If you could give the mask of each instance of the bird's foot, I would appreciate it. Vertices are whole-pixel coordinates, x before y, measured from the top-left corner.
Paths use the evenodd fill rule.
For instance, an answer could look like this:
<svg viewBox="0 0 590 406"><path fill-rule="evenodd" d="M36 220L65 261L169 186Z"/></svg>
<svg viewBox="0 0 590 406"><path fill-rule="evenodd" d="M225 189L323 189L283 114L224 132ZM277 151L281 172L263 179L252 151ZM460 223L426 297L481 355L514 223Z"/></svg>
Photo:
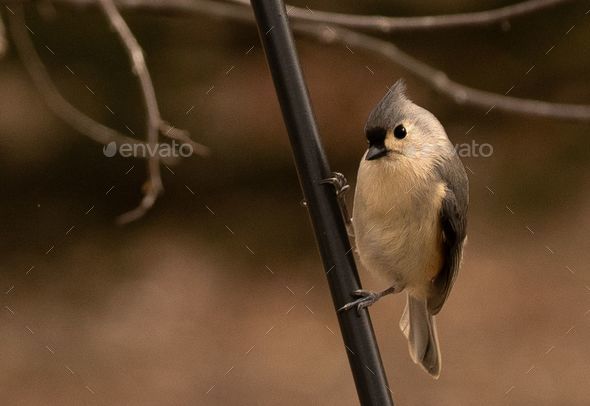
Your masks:
<svg viewBox="0 0 590 406"><path fill-rule="evenodd" d="M339 198L343 198L344 194L350 187L346 178L342 173L336 172L332 172L331 177L324 179L319 182L322 184L331 184L335 187L336 194Z"/></svg>
<svg viewBox="0 0 590 406"><path fill-rule="evenodd" d="M367 290L360 289L352 292L353 297L358 297L358 299L346 304L337 311L346 311L352 308L356 307L358 313L365 308L370 306L379 300L383 296L383 292L375 292Z"/></svg>
<svg viewBox="0 0 590 406"><path fill-rule="evenodd" d="M319 184L331 184L335 189L338 202L343 217L347 226L350 235L351 233L351 225L352 221L346 203L345 194L350 187L347 180L343 174L338 172L332 172L332 176L329 178L321 180Z"/></svg>

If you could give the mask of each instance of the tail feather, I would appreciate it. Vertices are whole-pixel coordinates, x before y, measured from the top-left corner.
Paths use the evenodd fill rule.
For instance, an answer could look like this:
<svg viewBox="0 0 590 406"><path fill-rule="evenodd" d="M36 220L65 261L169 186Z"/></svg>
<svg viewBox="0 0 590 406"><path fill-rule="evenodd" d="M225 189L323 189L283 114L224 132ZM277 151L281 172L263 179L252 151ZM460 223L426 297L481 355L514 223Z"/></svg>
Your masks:
<svg viewBox="0 0 590 406"><path fill-rule="evenodd" d="M404 312L400 321L400 328L408 341L410 356L415 363L420 365L431 375L436 379L440 376L441 363L441 359L436 328L435 319L428 311L426 300L407 295L407 303Z"/></svg>

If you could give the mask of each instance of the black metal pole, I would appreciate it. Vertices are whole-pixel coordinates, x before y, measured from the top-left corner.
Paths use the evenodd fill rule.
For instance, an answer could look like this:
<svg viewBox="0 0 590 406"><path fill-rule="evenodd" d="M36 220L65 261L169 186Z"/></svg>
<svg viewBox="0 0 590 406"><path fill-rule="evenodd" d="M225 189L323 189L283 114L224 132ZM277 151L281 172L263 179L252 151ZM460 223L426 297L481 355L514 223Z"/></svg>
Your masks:
<svg viewBox="0 0 590 406"><path fill-rule="evenodd" d="M251 0L260 34L290 139L300 182L310 215L329 284L335 308L339 308L353 299L350 293L361 287L352 252L333 186L319 183L323 179L330 177L331 173L319 136L286 14L283 0ZM366 309L359 315L355 310L338 313L340 327L361 405L372 405L387 406L393 403L369 315Z"/></svg>

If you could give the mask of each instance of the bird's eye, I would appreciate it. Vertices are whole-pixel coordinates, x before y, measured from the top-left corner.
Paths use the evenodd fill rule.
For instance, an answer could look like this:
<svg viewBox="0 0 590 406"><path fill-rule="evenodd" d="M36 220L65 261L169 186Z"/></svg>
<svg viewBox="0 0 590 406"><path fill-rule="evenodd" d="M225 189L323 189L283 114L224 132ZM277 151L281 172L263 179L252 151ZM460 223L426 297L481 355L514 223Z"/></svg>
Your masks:
<svg viewBox="0 0 590 406"><path fill-rule="evenodd" d="M396 126L393 132L396 139L403 139L407 135L407 131L405 127L401 124L397 126Z"/></svg>

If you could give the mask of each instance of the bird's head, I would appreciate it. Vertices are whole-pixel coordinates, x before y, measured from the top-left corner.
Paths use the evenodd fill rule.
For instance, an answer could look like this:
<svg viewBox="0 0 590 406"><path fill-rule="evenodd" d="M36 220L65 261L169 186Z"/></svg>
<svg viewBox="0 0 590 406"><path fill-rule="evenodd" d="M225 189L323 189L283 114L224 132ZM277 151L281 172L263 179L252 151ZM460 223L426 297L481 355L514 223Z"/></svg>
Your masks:
<svg viewBox="0 0 590 406"><path fill-rule="evenodd" d="M365 128L365 133L369 146L363 159L377 163L390 163L400 159L419 159L427 163L451 152L448 147L452 147L442 126L433 114L409 100L406 95L406 85L400 78L390 89L369 115Z"/></svg>

